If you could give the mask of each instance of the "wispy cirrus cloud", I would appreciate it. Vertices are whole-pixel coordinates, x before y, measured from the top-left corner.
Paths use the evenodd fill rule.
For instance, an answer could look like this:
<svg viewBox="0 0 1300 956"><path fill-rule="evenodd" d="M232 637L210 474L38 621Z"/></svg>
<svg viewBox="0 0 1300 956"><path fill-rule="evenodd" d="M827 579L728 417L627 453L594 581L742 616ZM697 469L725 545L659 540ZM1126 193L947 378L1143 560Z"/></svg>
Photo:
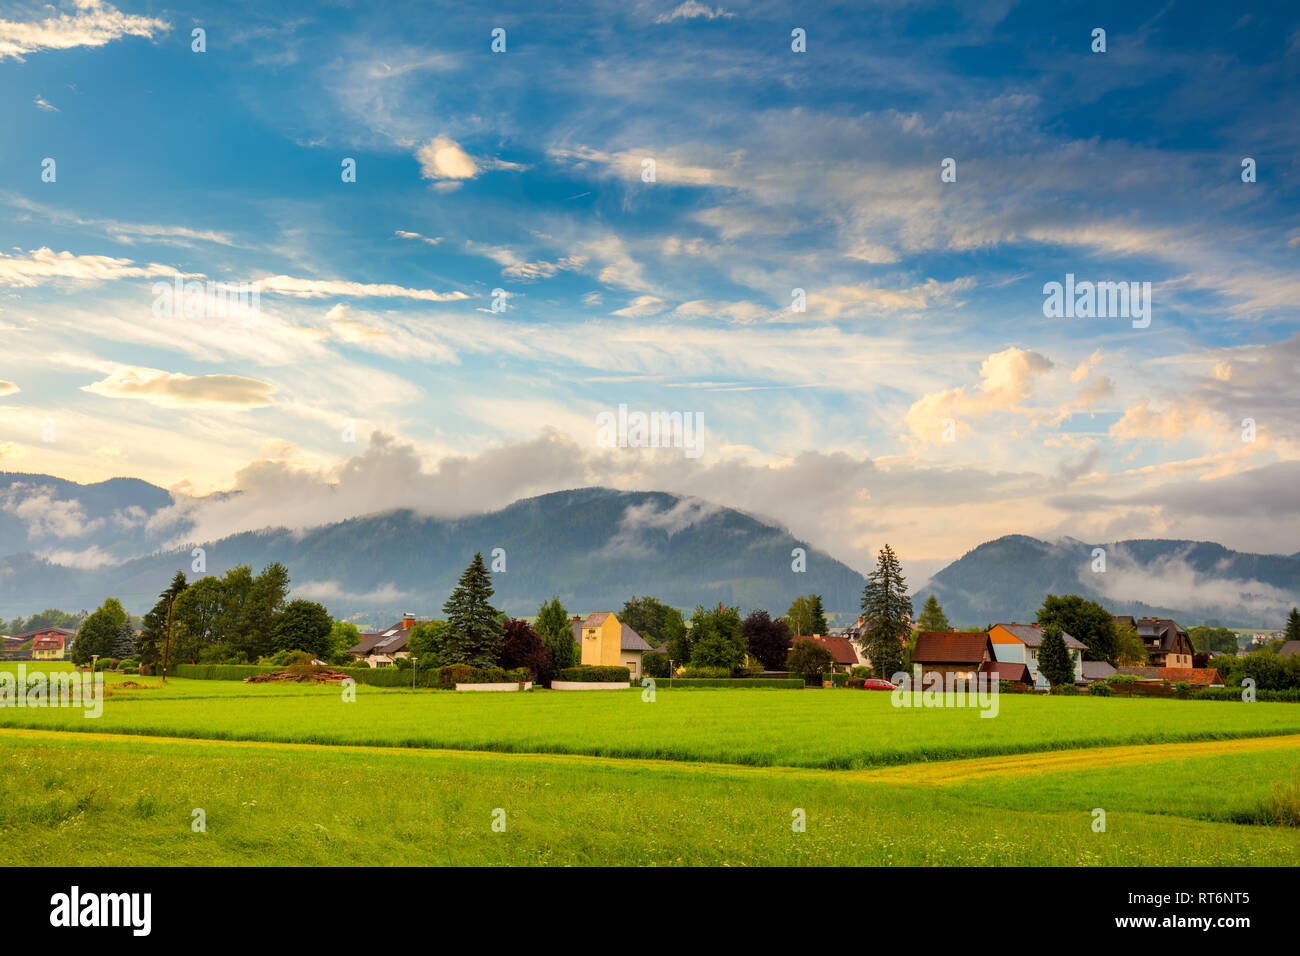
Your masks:
<svg viewBox="0 0 1300 956"><path fill-rule="evenodd" d="M25 55L48 50L65 50L81 47L99 47L125 36L151 38L170 29L170 24L158 18L126 14L103 0L76 0L70 5L74 13L62 12L57 16L39 20L21 21L0 19L0 60L7 58L23 59Z"/></svg>

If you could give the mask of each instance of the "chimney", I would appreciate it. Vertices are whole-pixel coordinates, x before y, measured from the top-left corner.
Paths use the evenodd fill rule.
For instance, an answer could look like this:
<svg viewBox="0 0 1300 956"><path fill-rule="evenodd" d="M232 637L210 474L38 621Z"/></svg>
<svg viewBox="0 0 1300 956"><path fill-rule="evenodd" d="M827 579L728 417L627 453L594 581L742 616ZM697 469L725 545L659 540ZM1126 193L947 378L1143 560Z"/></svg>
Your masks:
<svg viewBox="0 0 1300 956"><path fill-rule="evenodd" d="M412 627L415 622L415 614L411 612L407 612L403 614L402 629L408 629Z"/></svg>
<svg viewBox="0 0 1300 956"><path fill-rule="evenodd" d="M582 621L584 619L579 615L575 615L572 619L573 621L578 622Z"/></svg>
<svg viewBox="0 0 1300 956"><path fill-rule="evenodd" d="M1041 627L1039 623L1036 622L1032 624L1032 627L1037 628Z"/></svg>

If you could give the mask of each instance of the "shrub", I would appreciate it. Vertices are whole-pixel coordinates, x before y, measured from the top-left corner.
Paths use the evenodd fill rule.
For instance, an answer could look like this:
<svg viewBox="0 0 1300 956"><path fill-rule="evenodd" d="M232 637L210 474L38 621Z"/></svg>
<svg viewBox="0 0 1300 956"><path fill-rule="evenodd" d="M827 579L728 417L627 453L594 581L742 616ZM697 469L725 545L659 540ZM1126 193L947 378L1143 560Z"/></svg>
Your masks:
<svg viewBox="0 0 1300 956"><path fill-rule="evenodd" d="M576 667L564 668L558 671L554 679L566 682L630 682L630 671L627 667L610 666L581 665ZM730 676L729 670L726 676Z"/></svg>
<svg viewBox="0 0 1300 956"><path fill-rule="evenodd" d="M1191 684L1186 681L1179 681L1173 687L1180 696L1184 696L1191 692Z"/></svg>
<svg viewBox="0 0 1300 956"><path fill-rule="evenodd" d="M847 682L848 688L861 689L865 687L865 678L857 676L850 676Z"/></svg>
<svg viewBox="0 0 1300 956"><path fill-rule="evenodd" d="M454 689L456 683L470 682L476 672L476 668L466 664L452 664L437 668L437 686L446 689Z"/></svg>
<svg viewBox="0 0 1300 956"><path fill-rule="evenodd" d="M708 679L726 679L734 676L730 667L689 664L683 668L681 676L685 678Z"/></svg>
<svg viewBox="0 0 1300 956"><path fill-rule="evenodd" d="M794 642L787 656L786 663L787 669L803 678L806 682L820 685L821 675L832 662L833 658L829 650L815 640L801 639Z"/></svg>
<svg viewBox="0 0 1300 956"><path fill-rule="evenodd" d="M478 668L465 664L452 664L437 669L437 686L446 689L454 689L456 684L526 682L532 679L527 668L516 668L508 670L498 667Z"/></svg>
<svg viewBox="0 0 1300 956"><path fill-rule="evenodd" d="M1073 684L1064 683L1062 684L1054 685L1050 687L1050 694L1058 696L1074 696L1078 694L1078 688Z"/></svg>
<svg viewBox="0 0 1300 956"><path fill-rule="evenodd" d="M1108 676L1107 682L1111 684L1131 684L1135 683L1139 680L1136 675L1118 674Z"/></svg>
<svg viewBox="0 0 1300 956"><path fill-rule="evenodd" d="M669 676L669 661L667 655L659 652L644 652L643 657L643 671L645 675L654 678L665 678Z"/></svg>
<svg viewBox="0 0 1300 956"><path fill-rule="evenodd" d="M1100 681L1089 684L1088 691L1090 696L1109 697L1113 696L1113 692L1108 685Z"/></svg>

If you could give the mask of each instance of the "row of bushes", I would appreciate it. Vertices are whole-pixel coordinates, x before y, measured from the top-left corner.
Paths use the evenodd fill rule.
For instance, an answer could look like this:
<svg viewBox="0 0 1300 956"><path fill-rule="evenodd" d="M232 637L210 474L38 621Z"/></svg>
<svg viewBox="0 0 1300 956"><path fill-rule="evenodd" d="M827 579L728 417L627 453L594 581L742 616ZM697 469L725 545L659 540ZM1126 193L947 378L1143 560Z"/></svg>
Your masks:
<svg viewBox="0 0 1300 956"><path fill-rule="evenodd" d="M656 678L657 687L721 687L747 689L800 689L804 687L804 680L797 678Z"/></svg>
<svg viewBox="0 0 1300 956"><path fill-rule="evenodd" d="M554 680L566 682L630 682L630 671L628 667L615 666L579 665L579 666L560 669L555 675Z"/></svg>
<svg viewBox="0 0 1300 956"><path fill-rule="evenodd" d="M501 668L476 668L469 665L448 665L437 669L417 671L413 676L411 668L329 667L318 668L341 672L352 677L360 684L385 687L433 687L453 690L456 683L520 682L530 680L526 669L505 670ZM287 667L267 665L218 664L179 664L174 667L173 676L201 680L241 680L250 676L287 670L314 670L312 666L294 665ZM627 668L621 668L624 674L626 680Z"/></svg>
<svg viewBox="0 0 1300 956"><path fill-rule="evenodd" d="M1257 701L1272 702L1300 702L1300 689L1274 690L1265 688L1256 690L1255 694ZM1239 687L1225 687L1221 688L1206 688L1195 695L1197 699L1218 700L1230 700L1241 701L1243 697L1243 689Z"/></svg>

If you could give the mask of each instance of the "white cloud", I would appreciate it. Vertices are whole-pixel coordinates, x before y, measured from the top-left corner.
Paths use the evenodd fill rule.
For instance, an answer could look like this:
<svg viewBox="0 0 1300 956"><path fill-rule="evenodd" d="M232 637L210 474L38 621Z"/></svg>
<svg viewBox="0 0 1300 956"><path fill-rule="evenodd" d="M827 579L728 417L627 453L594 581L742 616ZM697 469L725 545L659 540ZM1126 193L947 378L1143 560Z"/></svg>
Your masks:
<svg viewBox="0 0 1300 956"><path fill-rule="evenodd" d="M686 20L701 18L712 20L720 18L734 18L734 14L727 12L721 8L712 8L695 0L687 0L669 12L656 17L654 22L659 24L668 23L678 19Z"/></svg>
<svg viewBox="0 0 1300 956"><path fill-rule="evenodd" d="M88 522L83 507L77 499L56 499L51 488L19 482L11 485L4 490L0 506L0 510L15 516L26 524L29 537L78 537L93 531L103 523L99 518Z"/></svg>
<svg viewBox="0 0 1300 956"><path fill-rule="evenodd" d="M444 135L438 135L417 149L416 156L420 164L422 177L443 184L452 184L472 179L485 170L525 170L526 166L497 159L474 158L455 141Z"/></svg>
<svg viewBox="0 0 1300 956"><path fill-rule="evenodd" d="M105 397L139 399L161 407L187 407L245 409L264 407L271 404L271 395L276 389L268 383L242 376L221 374L194 376L135 366L121 366L101 381L81 387L85 391Z"/></svg>
<svg viewBox="0 0 1300 956"><path fill-rule="evenodd" d="M470 297L461 291L437 292L432 290L407 288L392 284L371 284L340 280L326 280L297 278L284 275L275 275L257 280L262 293L280 294L305 298L340 297L396 297L435 302L459 301Z"/></svg>
<svg viewBox="0 0 1300 956"><path fill-rule="evenodd" d="M150 17L125 14L110 4L97 0L74 0L75 14L64 13L38 21L20 21L0 20L0 60L10 57L22 60L24 55L44 50L65 50L83 46L98 47L127 35L151 38L156 34L168 31L171 27L167 22Z"/></svg>
<svg viewBox="0 0 1300 956"><path fill-rule="evenodd" d="M6 397L17 393L21 390L19 386L12 381L0 380L0 397Z"/></svg>
<svg viewBox="0 0 1300 956"><path fill-rule="evenodd" d="M124 279L175 275L176 269L159 264L137 265L130 259L95 255L76 255L67 251L56 253L47 246L23 254L11 255L0 253L0 283L15 287L34 287L51 280L65 279L83 282L100 282Z"/></svg>

